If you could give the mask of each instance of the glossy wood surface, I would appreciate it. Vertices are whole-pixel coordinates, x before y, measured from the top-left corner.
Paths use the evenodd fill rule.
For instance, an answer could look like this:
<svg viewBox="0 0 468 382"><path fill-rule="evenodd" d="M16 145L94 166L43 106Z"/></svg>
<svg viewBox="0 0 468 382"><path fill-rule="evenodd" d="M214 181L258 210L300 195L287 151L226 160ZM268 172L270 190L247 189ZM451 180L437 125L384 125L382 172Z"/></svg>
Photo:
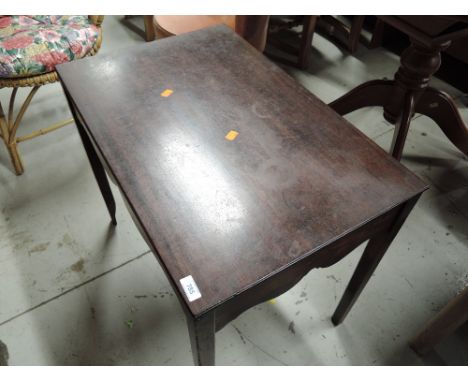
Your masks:
<svg viewBox="0 0 468 382"><path fill-rule="evenodd" d="M86 124L87 129L150 243L172 281L184 297L179 280L192 274L203 297L186 305L195 318L306 257L311 259L324 247L422 192L426 188L422 182L351 125L225 26L211 28L126 49L125 54L117 52L57 67L62 82ZM224 138L233 129L240 134L232 141ZM166 89L174 90L168 98L160 95Z"/></svg>

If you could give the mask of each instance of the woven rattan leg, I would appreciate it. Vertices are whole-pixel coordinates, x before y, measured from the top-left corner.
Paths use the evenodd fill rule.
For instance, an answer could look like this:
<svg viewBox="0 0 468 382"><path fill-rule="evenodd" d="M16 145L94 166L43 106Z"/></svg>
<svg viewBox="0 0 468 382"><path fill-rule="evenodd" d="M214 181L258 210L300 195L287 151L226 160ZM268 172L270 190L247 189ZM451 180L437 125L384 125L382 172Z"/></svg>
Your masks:
<svg viewBox="0 0 468 382"><path fill-rule="evenodd" d="M24 172L24 168L17 146L18 142L16 136L17 131L23 117L33 98L40 86L38 85L32 88L25 101L21 106L17 116L13 119L14 103L16 98L17 88L13 88L8 109L8 116L6 116L0 104L0 119L2 139L3 139L9 153L16 175L20 175Z"/></svg>
<svg viewBox="0 0 468 382"><path fill-rule="evenodd" d="M17 144L16 142L13 142L7 145L7 146L10 156L16 175L20 175L23 174L24 170L24 166L23 166L21 158L18 151Z"/></svg>
<svg viewBox="0 0 468 382"><path fill-rule="evenodd" d="M20 175L24 172L24 168L18 151L17 146L14 135L11 134L11 130L10 125L11 119L10 115L7 120L2 107L0 103L0 125L1 137L4 142L7 149L10 155L11 160L16 174ZM11 102L10 104L10 110L11 108ZM14 95L12 98L14 99Z"/></svg>

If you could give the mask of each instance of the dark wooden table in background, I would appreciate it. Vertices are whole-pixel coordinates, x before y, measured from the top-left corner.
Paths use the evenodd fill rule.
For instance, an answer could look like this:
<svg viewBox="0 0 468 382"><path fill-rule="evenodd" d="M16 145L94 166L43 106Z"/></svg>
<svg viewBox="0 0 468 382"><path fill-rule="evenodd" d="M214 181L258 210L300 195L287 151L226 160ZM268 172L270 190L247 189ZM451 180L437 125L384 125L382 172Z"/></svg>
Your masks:
<svg viewBox="0 0 468 382"><path fill-rule="evenodd" d="M426 185L345 120L226 27L218 26L191 33L59 66L58 72L94 172L112 218L115 223L115 205L105 173L104 166L118 186L136 223L165 272L186 314L195 363L203 365L214 364L215 333L248 308L277 296L288 290L313 268L331 266L365 240L370 240L332 320L336 325L344 319Z"/></svg>

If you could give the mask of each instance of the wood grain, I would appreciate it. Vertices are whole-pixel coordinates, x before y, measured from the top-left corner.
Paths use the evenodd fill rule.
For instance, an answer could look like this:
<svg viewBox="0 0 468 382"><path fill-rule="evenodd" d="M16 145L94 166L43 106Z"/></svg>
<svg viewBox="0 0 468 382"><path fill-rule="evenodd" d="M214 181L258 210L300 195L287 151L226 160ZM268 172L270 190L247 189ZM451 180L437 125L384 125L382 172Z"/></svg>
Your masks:
<svg viewBox="0 0 468 382"><path fill-rule="evenodd" d="M312 257L323 247L421 193L427 186L341 117L226 27L218 26L181 36L169 38L98 57L58 66L59 76L86 124L86 128L102 155L156 255L164 266L172 282L184 297L179 280L190 274L198 285L203 297L186 305L193 315L198 316L305 257ZM232 129L240 134L230 142L224 137ZM159 96L166 88L174 91L170 97Z"/></svg>

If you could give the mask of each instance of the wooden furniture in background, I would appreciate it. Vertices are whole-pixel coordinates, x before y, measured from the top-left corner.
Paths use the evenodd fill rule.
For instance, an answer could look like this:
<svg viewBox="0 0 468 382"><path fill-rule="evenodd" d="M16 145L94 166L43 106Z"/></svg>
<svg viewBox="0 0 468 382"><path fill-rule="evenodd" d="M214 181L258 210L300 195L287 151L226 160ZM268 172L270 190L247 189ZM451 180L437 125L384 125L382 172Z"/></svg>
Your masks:
<svg viewBox="0 0 468 382"><path fill-rule="evenodd" d="M41 86L50 83L56 82L58 78L55 70L50 70L45 73L15 77L0 77L0 89L7 88L12 88L7 115L4 111L0 102L0 137L4 142L9 153L16 174L21 175L24 171L24 167L17 147L18 143L46 134L73 122L73 119L69 119L38 130L26 135L19 137L16 135L22 119L34 96ZM102 31L101 26L104 16L89 16L90 21L99 28L99 36L87 56L91 56L97 53L101 45L102 39ZM20 87L32 87L29 93L17 114L16 118L14 118L14 109L17 92ZM35 33L40 31L36 28ZM8 36L1 36L4 39Z"/></svg>
<svg viewBox="0 0 468 382"><path fill-rule="evenodd" d="M311 53L312 41L318 17L319 16L297 16L275 17L271 17L268 33L268 43L293 57L292 61L278 57L269 53L266 53L269 57L276 61L294 65L301 69L306 69L308 66ZM281 32L287 29L291 29L298 26L301 26L301 31L297 36L295 45L284 41L284 39L279 36Z"/></svg>
<svg viewBox="0 0 468 382"><path fill-rule="evenodd" d="M152 41L155 39L155 32L153 22L153 16L149 15L144 15L143 18L144 18L145 34L145 39L147 42Z"/></svg>
<svg viewBox="0 0 468 382"><path fill-rule="evenodd" d="M191 32L216 25L223 24L235 31L259 51L263 51L266 43L269 16L251 16L247 15L243 16L227 15L159 15L153 17L153 23L155 34L155 38L161 38L178 35Z"/></svg>
<svg viewBox="0 0 468 382"><path fill-rule="evenodd" d="M339 44L352 53L357 49L365 16L354 16L351 21L350 26L336 18L331 16L316 16L312 15L272 17L266 15L238 16L231 15L215 16L160 15L162 16L144 16L145 22L146 40L151 41L156 38L178 35L223 23L235 31L259 50L264 51L266 41L294 57L292 62L267 53L272 59L294 65L301 69L306 69L309 64L311 53L313 35L316 29ZM298 44L287 43L277 36L279 31L299 26L303 29L298 35Z"/></svg>
<svg viewBox="0 0 468 382"><path fill-rule="evenodd" d="M331 107L340 114L344 115L358 109L369 106L382 106L384 110L384 116L387 121L395 124L395 131L390 151L395 158L400 159L402 154L409 126L414 113L420 113L434 120L453 144L468 156L468 130L461 118L456 106L450 96L443 92L429 86L429 81L440 66L441 51L447 48L453 41L468 35L468 16L378 16L382 21L389 24L407 34L411 39L411 45L402 53L400 66L393 80L375 80L364 83L331 103ZM424 26L431 23L430 30Z"/></svg>
<svg viewBox="0 0 468 382"><path fill-rule="evenodd" d="M155 33L153 23L153 16L149 15L125 15L123 18L122 23L128 28L132 30L136 33L144 37L145 41L149 42L155 40ZM131 19L135 17L142 17L144 24L144 28L143 30L135 24L129 21Z"/></svg>
<svg viewBox="0 0 468 382"><path fill-rule="evenodd" d="M410 343L410 345L419 355L424 355L434 348L434 346L447 336L452 333L462 325L468 321L468 286L463 290L440 311L426 326Z"/></svg>
<svg viewBox="0 0 468 382"><path fill-rule="evenodd" d="M357 49L360 38L365 16L352 16L349 23L343 21L339 18L335 16L325 15L321 15L317 23L317 32L322 33L332 40L334 42L342 46L351 53L354 53Z"/></svg>
<svg viewBox="0 0 468 382"><path fill-rule="evenodd" d="M153 22L156 38L162 38L191 32L208 27L220 24L224 24L234 30L236 21L236 16L232 15L158 15L153 17Z"/></svg>
<svg viewBox="0 0 468 382"><path fill-rule="evenodd" d="M139 229L167 276L186 314L195 364L212 365L215 359L215 333L248 308L286 292L313 268L332 266L365 240L370 240L332 319L335 324L342 322L372 274L426 185L358 130L225 26L221 25L144 45L140 45L89 60L60 65L58 71L94 172L102 190L110 190L102 165L115 180ZM115 221L115 206L111 193L104 192L111 217ZM116 81L109 81L110 74L105 68L127 74Z"/></svg>
<svg viewBox="0 0 468 382"><path fill-rule="evenodd" d="M309 16L271 16L268 39L268 43L289 54L294 58L293 64L301 69L306 69L309 65L312 49L312 41L314 33L318 33L351 53L355 52L361 39L361 34L365 16L353 16L350 21L344 22L340 17L323 15L319 16L307 15ZM285 29L291 29L302 25L302 29L298 34L297 44L286 43L283 38L279 36L279 32ZM284 62L291 65L291 62L268 53L266 54L276 61ZM373 40L365 45L369 46L374 45L374 38ZM377 36L379 32L376 30L373 36Z"/></svg>
<svg viewBox="0 0 468 382"><path fill-rule="evenodd" d="M266 15L246 15L242 16L236 16L236 22L235 29L236 33L242 37L259 51L262 52L264 51L267 39L268 29L269 22L270 16Z"/></svg>
<svg viewBox="0 0 468 382"><path fill-rule="evenodd" d="M463 92L468 94L468 77L464 74L468 72L468 49L466 49L468 42L468 35L452 41L450 45L447 49L441 51L441 64L439 69L434 75L438 78L448 83ZM367 16L363 27L371 34L371 42L367 43L363 40L364 44L370 48L380 47L381 46L400 56L410 43L410 38L404 33L388 24L385 24L381 19L374 16ZM430 33L432 29L436 34L439 27L438 23L432 23L430 19L424 22L425 18L421 18L425 25L426 30Z"/></svg>

